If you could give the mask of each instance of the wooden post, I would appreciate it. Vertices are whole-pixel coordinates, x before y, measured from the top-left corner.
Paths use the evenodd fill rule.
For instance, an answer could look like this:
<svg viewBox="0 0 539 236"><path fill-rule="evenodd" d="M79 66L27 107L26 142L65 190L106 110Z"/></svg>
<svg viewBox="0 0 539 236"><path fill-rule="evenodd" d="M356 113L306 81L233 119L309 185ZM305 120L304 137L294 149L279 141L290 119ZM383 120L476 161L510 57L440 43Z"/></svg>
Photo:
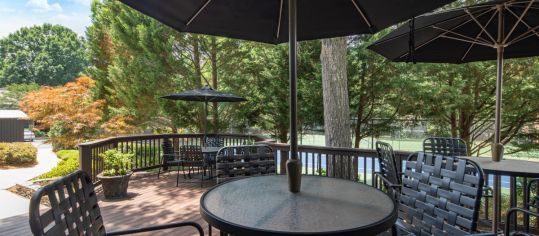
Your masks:
<svg viewBox="0 0 539 236"><path fill-rule="evenodd" d="M94 179L95 177L92 172L92 155L91 157L92 151L91 146L83 145L85 144L81 144L77 147L79 147L79 169L83 170L84 171L89 175L91 179Z"/></svg>

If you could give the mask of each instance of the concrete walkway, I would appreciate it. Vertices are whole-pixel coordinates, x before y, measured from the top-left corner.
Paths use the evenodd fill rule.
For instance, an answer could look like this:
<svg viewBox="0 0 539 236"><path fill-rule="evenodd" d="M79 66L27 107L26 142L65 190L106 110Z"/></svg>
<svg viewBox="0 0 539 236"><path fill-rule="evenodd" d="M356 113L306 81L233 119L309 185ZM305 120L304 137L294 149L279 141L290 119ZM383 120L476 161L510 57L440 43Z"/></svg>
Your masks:
<svg viewBox="0 0 539 236"><path fill-rule="evenodd" d="M21 168L5 170L0 170L0 203L0 219L6 218L28 212L29 200L5 190L6 189L18 183L21 183L31 179L36 176L40 175L47 172L51 169L56 166L59 161L56 155L52 150L52 146L50 144L46 144L41 140L37 140L32 143L38 149L37 158L38 164L32 167L26 168Z"/></svg>

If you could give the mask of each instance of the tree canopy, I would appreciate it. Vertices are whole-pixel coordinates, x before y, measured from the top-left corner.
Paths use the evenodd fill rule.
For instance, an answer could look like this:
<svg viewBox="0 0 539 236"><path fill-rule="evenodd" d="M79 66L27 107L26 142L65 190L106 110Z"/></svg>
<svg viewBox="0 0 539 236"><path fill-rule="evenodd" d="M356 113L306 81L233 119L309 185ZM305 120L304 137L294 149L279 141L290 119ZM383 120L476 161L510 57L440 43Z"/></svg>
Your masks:
<svg viewBox="0 0 539 236"><path fill-rule="evenodd" d="M60 85L72 80L82 72L86 67L84 40L70 29L59 25L44 24L30 27L24 27L0 40L0 87L15 83L19 84L34 83L51 86Z"/></svg>

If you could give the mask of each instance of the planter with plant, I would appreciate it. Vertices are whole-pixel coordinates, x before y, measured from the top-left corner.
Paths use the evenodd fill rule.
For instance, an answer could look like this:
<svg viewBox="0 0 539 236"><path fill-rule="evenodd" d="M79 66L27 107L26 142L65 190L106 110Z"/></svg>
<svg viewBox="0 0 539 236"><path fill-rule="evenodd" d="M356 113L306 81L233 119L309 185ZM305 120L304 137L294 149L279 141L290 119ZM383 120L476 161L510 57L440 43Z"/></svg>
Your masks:
<svg viewBox="0 0 539 236"><path fill-rule="evenodd" d="M103 172L98 175L97 177L100 181L102 185L103 191L105 198L110 199L114 199L123 198L127 196L127 191L129 180L133 172L130 169L133 154L126 154L114 149L112 150L108 150L103 153L99 155L103 162Z"/></svg>

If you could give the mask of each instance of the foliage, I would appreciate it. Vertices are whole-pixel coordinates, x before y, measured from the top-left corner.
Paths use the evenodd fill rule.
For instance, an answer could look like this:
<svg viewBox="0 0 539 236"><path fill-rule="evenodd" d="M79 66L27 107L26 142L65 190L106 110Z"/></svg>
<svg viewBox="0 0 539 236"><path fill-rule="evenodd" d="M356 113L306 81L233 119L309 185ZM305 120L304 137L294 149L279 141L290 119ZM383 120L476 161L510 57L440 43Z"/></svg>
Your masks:
<svg viewBox="0 0 539 236"><path fill-rule="evenodd" d="M400 96L407 88L406 82L407 78L401 75L405 74L405 66L390 62L370 51L365 48L379 38L376 36L359 36L349 39L348 73L350 96L350 104L354 122L354 147L358 148L360 143L363 138L371 136L379 137L381 133L391 128L390 127L398 117L398 113L402 100Z"/></svg>
<svg viewBox="0 0 539 236"><path fill-rule="evenodd" d="M159 130L165 127L174 132L180 128L187 128L200 131L203 125L203 108L200 103L165 101L159 97L174 92L200 88L204 84L211 84L216 89L218 84L217 77L226 69L235 53L233 49L238 47L238 41L234 41L212 37L180 33L132 9L117 1L95 1L92 5L92 18L94 23L88 30L87 34L88 38L89 60L92 64L88 72L97 82L97 97L107 100L107 106L104 111L107 120L110 112L122 111L121 115L127 115L131 117L134 125L143 129L150 129ZM213 117L218 117L220 111L214 107Z"/></svg>
<svg viewBox="0 0 539 236"><path fill-rule="evenodd" d="M496 68L494 62L479 62L460 65L428 64L411 65L408 76L415 82L408 87L415 93L404 93L400 96L406 102L401 105L401 114L412 114L417 117L434 121L438 126L443 127L433 129L460 137L466 141L472 154L479 155L489 152L493 133L492 128L494 120ZM511 143L514 138L523 133L523 128L538 121L539 107L533 104L539 97L539 88L537 84L539 72L537 68L538 59L512 59L505 67L504 78L502 125L502 143L507 144ZM527 129L528 140L533 140L538 134L534 127ZM537 148L537 145L521 146L521 150L528 148Z"/></svg>
<svg viewBox="0 0 539 236"><path fill-rule="evenodd" d="M140 129L132 124L133 117L125 115L117 115L112 117L108 120L103 123L100 127L101 129L100 136L104 137L108 137L115 136L131 134L140 132Z"/></svg>
<svg viewBox="0 0 539 236"><path fill-rule="evenodd" d="M61 159L57 166L53 168L48 172L36 177L36 179L52 178L57 177L65 176L75 171L79 168L79 150L60 150L56 152L57 156Z"/></svg>
<svg viewBox="0 0 539 236"><path fill-rule="evenodd" d="M84 40L74 32L68 28L58 25L45 24L38 26L24 27L0 40L0 87L15 83L19 84L24 83L36 83L40 85L60 85L70 81L81 73L87 64L85 58Z"/></svg>
<svg viewBox="0 0 539 236"><path fill-rule="evenodd" d="M35 164L37 160L37 149L32 144L28 143L0 143L0 165L12 165L31 164Z"/></svg>
<svg viewBox="0 0 539 236"><path fill-rule="evenodd" d="M123 153L115 149L111 149L104 152L98 156L103 159L103 172L102 172L104 176L119 176L127 174L130 170L130 165L134 156L133 154Z"/></svg>
<svg viewBox="0 0 539 236"><path fill-rule="evenodd" d="M289 106L288 51L287 45L279 45L275 46L252 43L244 45L244 49L249 52L239 68L241 69L236 70L237 75L230 76L226 81L230 84L236 84L237 93L247 97L248 101L237 107L237 111L233 114L234 120L245 127L256 126L268 131L281 142L288 142L289 120ZM321 88L320 65L319 61L320 45L318 41L310 41L299 43L298 66L298 117L299 127L308 127L313 128L323 123L323 113ZM248 84L250 86L242 86Z"/></svg>
<svg viewBox="0 0 539 236"><path fill-rule="evenodd" d="M19 107L19 101L29 92L39 89L39 85L35 83L31 83L27 84L11 84L5 87L5 88L7 92L0 94L0 109L18 109Z"/></svg>
<svg viewBox="0 0 539 236"><path fill-rule="evenodd" d="M38 90L28 93L22 100L20 105L22 110L26 112L30 118L36 122L36 127L40 129L50 129L49 136L55 149L72 149L83 140L93 138L102 116L103 100L94 100L91 89L95 87L95 81L87 77L83 76L78 78L74 82L70 82L61 87L49 87L45 86Z"/></svg>

